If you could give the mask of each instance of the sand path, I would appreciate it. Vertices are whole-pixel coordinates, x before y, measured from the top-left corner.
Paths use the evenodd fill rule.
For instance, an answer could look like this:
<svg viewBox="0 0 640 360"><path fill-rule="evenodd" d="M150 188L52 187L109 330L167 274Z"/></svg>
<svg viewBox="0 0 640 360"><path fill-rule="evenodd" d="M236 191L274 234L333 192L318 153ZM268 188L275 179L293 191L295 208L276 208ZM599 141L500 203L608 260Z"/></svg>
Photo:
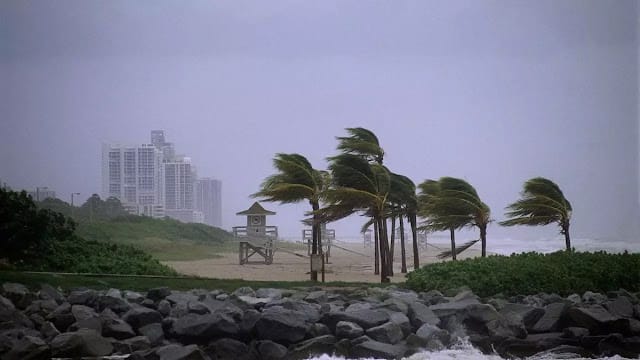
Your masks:
<svg viewBox="0 0 640 360"><path fill-rule="evenodd" d="M276 251L273 263L269 265L263 264L251 264L239 265L238 253L222 253L220 258L207 259L190 261L167 261L163 263L172 267L182 274L213 278L276 281L301 281L308 280L310 266L308 257L301 257L285 251ZM329 261L325 266L325 281L366 282L380 282L380 276L373 273L373 260L374 250L370 247L364 247L362 243L338 243L331 250ZM436 257L439 250L432 248L420 251L420 263L424 264L439 261ZM395 249L394 266L395 275L391 278L393 282L402 282L406 278L400 272L400 251L399 246ZM459 255L459 259L479 256L479 243ZM407 263L408 271L413 271L413 257L411 249L407 249ZM307 255L305 250L295 250L296 254ZM434 244L440 247L447 246L443 244ZM251 259L261 259L256 256Z"/></svg>

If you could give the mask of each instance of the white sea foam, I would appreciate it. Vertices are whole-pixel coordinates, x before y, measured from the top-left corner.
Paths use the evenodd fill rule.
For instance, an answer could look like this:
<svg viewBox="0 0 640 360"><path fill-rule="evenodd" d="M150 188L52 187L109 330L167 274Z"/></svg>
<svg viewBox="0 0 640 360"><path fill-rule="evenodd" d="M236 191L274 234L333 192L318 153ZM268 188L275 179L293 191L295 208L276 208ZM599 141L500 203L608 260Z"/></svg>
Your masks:
<svg viewBox="0 0 640 360"><path fill-rule="evenodd" d="M483 354L466 341L461 341L450 348L445 350L435 352L429 351L425 351L417 353L409 357L405 358L405 360L486 360L503 360L499 355L487 355ZM543 353L527 358L529 360L556 360L561 359L584 360L592 360L592 358L584 358L570 354L557 354L553 355ZM311 358L310 360L343 360L346 358L327 355L320 356ZM617 360L623 360L628 358L617 356L611 357L604 357L600 359ZM378 360L374 358L368 358L365 360Z"/></svg>

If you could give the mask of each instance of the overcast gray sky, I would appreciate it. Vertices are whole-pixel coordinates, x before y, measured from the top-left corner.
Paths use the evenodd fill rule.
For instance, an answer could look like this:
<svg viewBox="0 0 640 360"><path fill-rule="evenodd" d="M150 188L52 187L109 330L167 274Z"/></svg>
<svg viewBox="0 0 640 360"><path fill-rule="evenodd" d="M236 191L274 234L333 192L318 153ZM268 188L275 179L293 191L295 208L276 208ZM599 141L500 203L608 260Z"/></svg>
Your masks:
<svg viewBox="0 0 640 360"><path fill-rule="evenodd" d="M471 182L492 209L494 219L502 220L504 206L516 199L525 179L542 175L558 182L574 206L574 237L636 236L638 217L638 41L640 9L637 1L568 0L528 1L123 1L6 1L0 1L0 178L14 187L50 186L67 202L71 192L81 192L83 198L99 191L101 142L148 143L150 129L164 129L179 152L191 156L201 175L223 180L223 222L226 229L244 222L234 214L248 207L262 179L272 173L271 159L276 152L298 152L308 157L317 168L326 167L325 157L335 154L335 136L343 135L345 127L363 126L376 132L387 154L386 163L392 171L408 175L416 182L443 176L461 177ZM270 219L287 236L298 236L306 206L264 204L279 214ZM554 236L558 229L502 229L493 224L488 236L535 237ZM333 225L340 235L356 236L362 220L356 217Z"/></svg>

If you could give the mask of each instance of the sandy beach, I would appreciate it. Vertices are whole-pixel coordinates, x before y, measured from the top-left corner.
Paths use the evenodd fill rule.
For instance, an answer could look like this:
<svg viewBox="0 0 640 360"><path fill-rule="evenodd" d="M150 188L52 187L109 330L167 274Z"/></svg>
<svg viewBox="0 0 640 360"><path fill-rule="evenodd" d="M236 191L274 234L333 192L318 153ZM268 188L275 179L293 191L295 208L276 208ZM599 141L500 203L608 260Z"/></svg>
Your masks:
<svg viewBox="0 0 640 360"><path fill-rule="evenodd" d="M190 261L167 261L163 263L172 267L182 274L213 278L276 281L303 281L309 279L310 262L305 250L299 250L293 251L283 248L275 252L273 263L269 265L255 263L240 265L238 252L226 253L220 253L222 257ZM374 248L365 246L361 243L349 243L337 242L331 249L329 263L325 265L325 281L368 282L380 282L380 276L374 274ZM439 248L430 247L420 250L420 265L440 261L436 256L446 244L433 244ZM394 268L395 276L391 277L392 282L404 282L404 274L400 273L401 262L400 247L396 246L394 257ZM457 257L461 259L479 256L481 247L477 244ZM413 271L413 254L408 243L407 254L407 271ZM255 255L252 260L258 261L263 258Z"/></svg>

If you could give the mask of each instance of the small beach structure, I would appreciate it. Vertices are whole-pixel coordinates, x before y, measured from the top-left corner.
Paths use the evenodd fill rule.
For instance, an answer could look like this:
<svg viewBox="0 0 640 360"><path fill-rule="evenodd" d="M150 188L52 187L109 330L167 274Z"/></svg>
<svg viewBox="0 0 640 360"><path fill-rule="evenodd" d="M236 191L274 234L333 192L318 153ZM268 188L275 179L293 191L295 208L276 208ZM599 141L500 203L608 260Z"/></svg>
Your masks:
<svg viewBox="0 0 640 360"><path fill-rule="evenodd" d="M237 226L233 227L233 236L239 240L239 261L240 265L250 263L250 258L256 254L264 259L256 263L270 264L273 262L274 244L278 237L278 230L277 226L268 226L266 220L267 216L276 214L275 212L264 209L257 201L246 210L235 213L240 216L246 216L246 226Z"/></svg>
<svg viewBox="0 0 640 360"><path fill-rule="evenodd" d="M331 246L333 242L336 238L334 229L327 229L324 222L320 227L321 235L322 248L322 252L328 260L331 250ZM312 249L312 242L313 234L312 229L302 229L302 241L307 244L308 251L308 255L311 255Z"/></svg>
<svg viewBox="0 0 640 360"><path fill-rule="evenodd" d="M368 229L367 230L363 232L363 244L365 248L370 247L368 248L372 247L372 230Z"/></svg>

